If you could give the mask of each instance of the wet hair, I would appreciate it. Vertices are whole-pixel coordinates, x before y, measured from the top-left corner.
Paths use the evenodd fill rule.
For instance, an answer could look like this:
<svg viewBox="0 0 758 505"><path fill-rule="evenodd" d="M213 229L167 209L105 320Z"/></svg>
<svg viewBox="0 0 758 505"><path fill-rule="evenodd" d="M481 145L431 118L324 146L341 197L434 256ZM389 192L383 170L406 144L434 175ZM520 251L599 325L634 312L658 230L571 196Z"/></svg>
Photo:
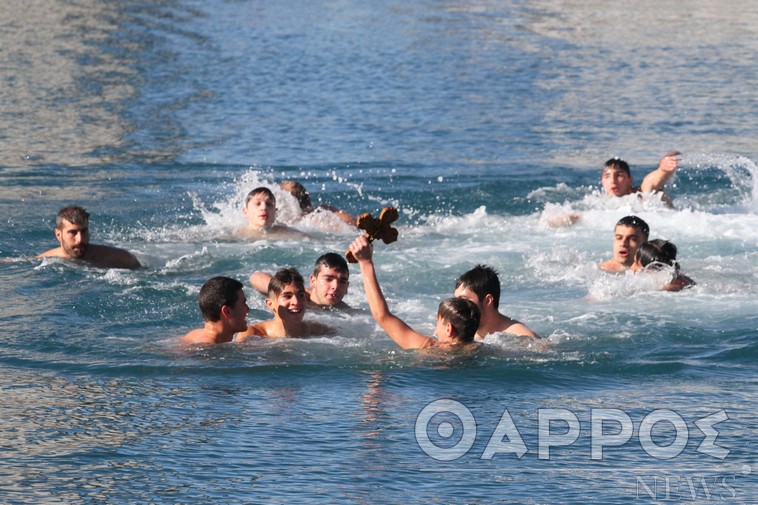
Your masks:
<svg viewBox="0 0 758 505"><path fill-rule="evenodd" d="M601 173L607 169L611 169L613 168L624 171L627 175L631 177L630 167L627 162L617 157L614 157L605 162L601 171Z"/></svg>
<svg viewBox="0 0 758 505"><path fill-rule="evenodd" d="M58 211L56 218L56 228L63 229L65 221L78 225L87 225L90 214L85 209L79 206L68 206Z"/></svg>
<svg viewBox="0 0 758 505"><path fill-rule="evenodd" d="M300 273L294 268L284 268L277 271L272 277L268 286L268 295L278 296L288 284L294 284L304 291L305 287L304 280Z"/></svg>
<svg viewBox="0 0 758 505"><path fill-rule="evenodd" d="M268 196L276 204L276 198L272 191L269 188L261 186L254 189L250 191L246 197L245 202L246 207L252 198L259 194L264 194Z"/></svg>
<svg viewBox="0 0 758 505"><path fill-rule="evenodd" d="M330 252L322 255L316 260L313 275L317 277L321 270L332 268L337 270L338 272L343 273L349 276L349 270L347 262L341 254Z"/></svg>
<svg viewBox="0 0 758 505"><path fill-rule="evenodd" d="M470 290L475 293L481 302L487 294L492 295L493 299L494 307L498 309L501 289L497 271L491 267L484 265L478 265L463 274L456 280L455 289L460 287Z"/></svg>
<svg viewBox="0 0 758 505"><path fill-rule="evenodd" d="M481 316L478 306L469 300L461 298L453 297L445 300L440 303L438 310L437 317L451 324L454 330L454 339L460 343L468 343L473 342L480 323Z"/></svg>
<svg viewBox="0 0 758 505"><path fill-rule="evenodd" d="M633 227L637 229L643 236L644 241L648 240L650 230L648 225L645 221L638 217L633 215L629 215L622 218L616 223L616 227L621 226Z"/></svg>
<svg viewBox="0 0 758 505"><path fill-rule="evenodd" d="M291 193L297 200L302 212L310 212L313 208L309 192L307 190L301 183L293 180L285 180L280 183L280 188Z"/></svg>
<svg viewBox="0 0 758 505"><path fill-rule="evenodd" d="M211 322L219 321L221 317L221 310L223 306L227 306L232 307L237 303L239 290L243 289L243 284L237 280L222 276L218 276L210 279L203 285L199 293L198 302L201 312L205 320Z"/></svg>
<svg viewBox="0 0 758 505"><path fill-rule="evenodd" d="M676 261L677 249L674 244L666 240L659 239L655 239L644 243L639 247L635 255L635 260L639 262L641 266L647 270L659 270L664 267L669 266L674 267L676 273L679 271L679 266Z"/></svg>

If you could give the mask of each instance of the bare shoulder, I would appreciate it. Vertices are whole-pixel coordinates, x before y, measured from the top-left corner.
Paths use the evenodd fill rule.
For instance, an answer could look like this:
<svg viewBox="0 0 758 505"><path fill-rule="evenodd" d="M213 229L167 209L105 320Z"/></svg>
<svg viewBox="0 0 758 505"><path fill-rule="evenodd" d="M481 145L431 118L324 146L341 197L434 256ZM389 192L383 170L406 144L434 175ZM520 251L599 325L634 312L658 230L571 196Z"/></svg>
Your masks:
<svg viewBox="0 0 758 505"><path fill-rule="evenodd" d="M510 320L510 324L503 330L504 332L520 336L529 337L539 339L540 337L526 325L518 321L514 320Z"/></svg>
<svg viewBox="0 0 758 505"><path fill-rule="evenodd" d="M252 325L248 325L247 330L244 332L237 334L236 338L236 342L241 342L245 340L250 337L254 337L269 338L268 326L271 321L264 321Z"/></svg>
<svg viewBox="0 0 758 505"><path fill-rule="evenodd" d="M310 236L306 233L290 227L285 225L274 225L266 234L272 239L292 239L309 238Z"/></svg>
<svg viewBox="0 0 758 505"><path fill-rule="evenodd" d="M191 331L179 339L180 343L184 345L191 345L209 343L209 337L207 332L203 328L199 328Z"/></svg>
<svg viewBox="0 0 758 505"><path fill-rule="evenodd" d="M616 273L620 273L626 270L626 267L611 259L599 264L599 268L607 272Z"/></svg>
<svg viewBox="0 0 758 505"><path fill-rule="evenodd" d="M106 268L138 269L142 266L135 256L127 250L109 246L90 244L85 259L88 262L96 266Z"/></svg>
<svg viewBox="0 0 758 505"><path fill-rule="evenodd" d="M62 247L58 247L49 250L40 254L36 256L37 258L50 257L63 257L64 255Z"/></svg>

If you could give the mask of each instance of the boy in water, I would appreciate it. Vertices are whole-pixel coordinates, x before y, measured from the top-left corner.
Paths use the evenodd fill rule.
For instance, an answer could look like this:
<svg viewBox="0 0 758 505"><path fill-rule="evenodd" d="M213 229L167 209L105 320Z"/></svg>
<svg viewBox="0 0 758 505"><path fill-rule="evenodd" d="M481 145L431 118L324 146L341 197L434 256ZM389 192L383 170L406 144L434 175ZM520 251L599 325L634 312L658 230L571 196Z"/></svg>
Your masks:
<svg viewBox="0 0 758 505"><path fill-rule="evenodd" d="M56 217L56 227L54 231L60 246L40 254L37 258L50 257L58 257L68 260L79 260L100 268L112 268L137 269L142 266L134 255L123 249L89 243L89 227L88 220L90 215L84 208L77 206L69 206L60 210Z"/></svg>
<svg viewBox="0 0 758 505"><path fill-rule="evenodd" d="M334 334L334 329L319 323L303 321L306 310L306 293L304 287L304 280L297 270L293 268L285 268L276 272L269 283L266 304L274 313L274 319L248 326L245 332L237 336L237 342L241 342L252 336L267 338L282 338L286 337L299 338Z"/></svg>
<svg viewBox="0 0 758 505"><path fill-rule="evenodd" d="M307 304L309 309L321 308L347 309L351 308L342 300L348 291L349 281L349 271L347 262L342 255L331 252L322 255L316 260L314 270L310 277L310 290L306 288L306 292L308 296ZM272 276L266 272L256 271L250 277L250 282L254 289L263 294L267 294L268 286Z"/></svg>
<svg viewBox="0 0 758 505"><path fill-rule="evenodd" d="M238 235L246 238L257 239L292 239L309 237L308 235L283 225L276 224L276 199L272 191L265 187L258 187L249 192L246 198L243 213L248 221L247 225L237 231Z"/></svg>
<svg viewBox="0 0 758 505"><path fill-rule="evenodd" d="M490 266L478 265L460 276L455 283L454 296L467 299L475 304L480 310L481 318L476 335L476 340L483 340L488 334L503 332L532 338L536 340L541 339L538 335L525 325L499 312L500 284L497 272Z"/></svg>
<svg viewBox="0 0 758 505"><path fill-rule="evenodd" d="M640 186L634 186L630 168L627 162L617 157L607 160L601 170L601 185L605 194L612 197L622 197L639 192L646 193L661 192L663 203L673 208L672 200L665 190L665 184L677 171L680 151L670 151L660 159L658 167L645 176ZM581 213L572 212L547 218L546 224L551 227L558 227L571 226L581 219Z"/></svg>
<svg viewBox="0 0 758 505"><path fill-rule="evenodd" d="M623 218L618 221L614 229L613 252L613 258L600 264L599 267L606 271L614 273L619 273L631 268L638 247L643 243L648 240L649 232L649 227L645 221L636 216L630 215Z"/></svg>
<svg viewBox="0 0 758 505"><path fill-rule="evenodd" d="M417 333L402 320L390 312L378 282L372 258L372 247L365 236L360 236L351 243L350 250L359 264L363 278L364 286L373 317L386 333L403 349L421 349L435 347L454 349L466 348L473 343L480 320L479 310L475 304L463 298L450 298L441 302L438 309L435 333L436 339Z"/></svg>
<svg viewBox="0 0 758 505"><path fill-rule="evenodd" d="M184 345L210 344L218 344L232 341L235 333L247 331L247 315L250 309L245 296L242 283L238 281L227 277L220 276L209 279L202 287L198 299L199 307L204 319L204 326L191 331L180 339Z"/></svg>
<svg viewBox="0 0 758 505"><path fill-rule="evenodd" d="M633 187L633 180L628 163L618 158L612 158L605 163L601 172L601 184L606 194L613 196L620 197L639 192L661 192L663 200L668 206L673 207L671 199L665 190L665 184L674 174L678 166L678 157L681 153L677 151L671 151L662 157L657 168L645 176L640 187Z"/></svg>

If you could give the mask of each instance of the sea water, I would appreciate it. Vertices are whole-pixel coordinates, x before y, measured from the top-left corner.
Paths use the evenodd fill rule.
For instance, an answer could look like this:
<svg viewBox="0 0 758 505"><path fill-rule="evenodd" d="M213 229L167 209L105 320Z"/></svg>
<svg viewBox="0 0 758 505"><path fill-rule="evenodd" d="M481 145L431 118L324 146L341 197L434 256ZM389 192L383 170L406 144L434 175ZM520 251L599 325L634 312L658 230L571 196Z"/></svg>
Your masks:
<svg viewBox="0 0 758 505"><path fill-rule="evenodd" d="M5 295L0 306L0 449L0 503L606 503L713 502L758 503L756 480L758 204L756 179L758 14L752 2L639 2L622 6L591 0L560 2L244 2L80 2L7 2L0 6L0 219L0 276ZM346 299L355 313L311 312L306 317L338 328L336 337L257 342L185 350L175 345L178 337L202 324L196 300L201 284L222 274L244 281L254 323L272 316L246 280L252 272L294 266L307 276L323 251L343 252L359 232L325 212L301 218L294 199L276 188L281 179L298 179L317 201L357 214L397 206L399 241L374 248L378 276L392 311L421 333L432 334L438 302L452 294L456 277L480 262L498 269L502 287L500 310L541 334L544 347L504 334L489 335L481 351L465 357L401 350L373 323L356 267ZM655 236L677 244L682 271L698 284L680 293L658 291L660 278L603 273L596 264L610 258L614 223L628 213L643 217ZM147 266L137 271L105 270L34 256L57 245L52 231L57 210L72 203L91 211L91 241L129 249ZM670 148L682 151L680 167L669 187L674 210L655 197L607 199L599 191L599 169L610 156L629 160L637 184ZM275 189L281 222L311 234L306 240L245 242L227 238L244 220L240 210L245 193L260 184ZM574 212L583 216L573 227L551 227L550 220Z"/></svg>

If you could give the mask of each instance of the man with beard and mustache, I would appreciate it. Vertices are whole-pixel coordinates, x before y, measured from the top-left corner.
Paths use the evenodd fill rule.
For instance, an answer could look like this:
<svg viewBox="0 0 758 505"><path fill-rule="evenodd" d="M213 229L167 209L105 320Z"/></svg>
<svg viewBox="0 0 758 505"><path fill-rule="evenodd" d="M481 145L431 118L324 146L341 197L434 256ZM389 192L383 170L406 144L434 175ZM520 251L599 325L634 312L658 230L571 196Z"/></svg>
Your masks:
<svg viewBox="0 0 758 505"><path fill-rule="evenodd" d="M80 206L68 206L57 212L55 234L61 246L45 252L37 256L38 258L47 257L57 257L69 260L78 260L99 268L113 268L136 269L142 266L134 255L123 249L89 243L89 227L88 220L90 214Z"/></svg>

